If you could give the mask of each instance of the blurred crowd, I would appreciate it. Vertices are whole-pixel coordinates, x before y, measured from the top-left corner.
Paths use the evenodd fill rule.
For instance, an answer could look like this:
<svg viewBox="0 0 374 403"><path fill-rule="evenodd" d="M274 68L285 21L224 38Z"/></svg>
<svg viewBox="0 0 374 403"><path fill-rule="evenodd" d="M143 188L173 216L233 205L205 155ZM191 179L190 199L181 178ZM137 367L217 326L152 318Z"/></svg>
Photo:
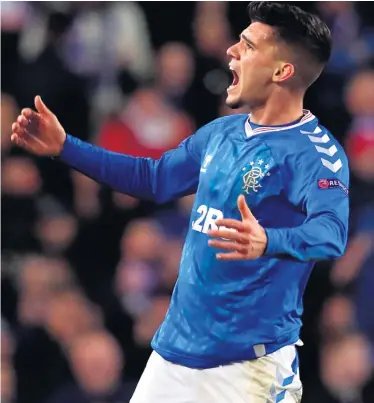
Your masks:
<svg viewBox="0 0 374 403"><path fill-rule="evenodd" d="M197 128L217 117L233 113L247 113L245 109L231 111L224 105L225 91L232 78L227 69L226 50L248 23L245 2L1 2L1 111L2 213L1 402L8 403L127 403L150 354L150 340L165 315L178 271L180 255L194 197L189 196L170 204L159 206L116 193L58 162L47 158L35 158L12 146L10 142L11 124L23 107L32 106L34 96L39 93L69 133L113 151L156 158L175 146ZM374 10L370 2L306 2L297 4L322 16L333 31L334 51L326 71L307 94L306 105L346 148L351 168L351 213L350 238L346 254L335 263L318 263L306 292L302 338L305 344L299 351L304 389L303 403L374 403Z"/></svg>

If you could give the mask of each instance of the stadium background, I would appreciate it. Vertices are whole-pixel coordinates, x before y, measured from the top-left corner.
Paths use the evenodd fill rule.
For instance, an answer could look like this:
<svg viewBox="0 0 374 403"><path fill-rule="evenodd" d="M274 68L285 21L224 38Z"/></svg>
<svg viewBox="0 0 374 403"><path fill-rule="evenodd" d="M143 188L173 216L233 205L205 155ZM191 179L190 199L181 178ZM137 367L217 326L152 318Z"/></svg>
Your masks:
<svg viewBox="0 0 374 403"><path fill-rule="evenodd" d="M174 282L193 196L168 205L158 206L115 193L55 161L35 158L10 146L10 125L22 107L33 106L33 95L40 94L69 133L115 151L157 158L203 124L229 112L223 103L225 89L232 78L228 73L225 50L247 24L246 2L2 2L1 23L1 158L2 162L1 379L1 402L38 403L127 402L150 354L149 342L166 311ZM349 156L352 171L350 240L346 255L334 264L318 263L306 291L303 338L305 346L300 348L301 372L305 389L303 403L374 403L373 373L374 355L374 188L374 8L371 2L305 2L298 5L320 14L333 30L334 55L324 74L308 93L306 104L343 144Z"/></svg>

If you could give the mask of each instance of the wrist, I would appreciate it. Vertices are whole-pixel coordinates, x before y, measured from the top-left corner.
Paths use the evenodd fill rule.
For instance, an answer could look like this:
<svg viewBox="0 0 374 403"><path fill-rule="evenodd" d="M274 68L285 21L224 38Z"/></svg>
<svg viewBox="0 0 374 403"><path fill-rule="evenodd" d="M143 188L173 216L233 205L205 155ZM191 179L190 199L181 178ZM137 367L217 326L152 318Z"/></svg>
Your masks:
<svg viewBox="0 0 374 403"><path fill-rule="evenodd" d="M62 143L61 143L59 151L57 155L59 158L63 152L68 138L68 134L66 133L64 133L64 137Z"/></svg>
<svg viewBox="0 0 374 403"><path fill-rule="evenodd" d="M265 247L264 255L269 256L270 256L281 253L281 241L280 237L279 230L272 228L268 229L265 229L267 240L266 249Z"/></svg>

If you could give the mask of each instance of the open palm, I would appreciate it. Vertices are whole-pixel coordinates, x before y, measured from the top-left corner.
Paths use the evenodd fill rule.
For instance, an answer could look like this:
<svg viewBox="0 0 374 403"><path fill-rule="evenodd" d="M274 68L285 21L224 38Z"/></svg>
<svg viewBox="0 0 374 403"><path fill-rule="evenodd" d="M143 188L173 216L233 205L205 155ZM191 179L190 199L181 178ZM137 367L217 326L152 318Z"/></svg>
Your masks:
<svg viewBox="0 0 374 403"><path fill-rule="evenodd" d="M61 153L66 137L66 133L55 115L48 109L39 96L35 97L35 107L37 112L29 108L23 109L12 126L12 132L11 139L14 144L34 154L48 156L56 156Z"/></svg>

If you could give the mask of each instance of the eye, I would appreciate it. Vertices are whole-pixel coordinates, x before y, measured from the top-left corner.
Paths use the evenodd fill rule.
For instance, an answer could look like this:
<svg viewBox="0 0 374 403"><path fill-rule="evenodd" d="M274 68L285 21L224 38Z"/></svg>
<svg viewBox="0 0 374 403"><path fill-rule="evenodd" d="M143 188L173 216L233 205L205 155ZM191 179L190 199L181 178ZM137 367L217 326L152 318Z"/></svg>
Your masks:
<svg viewBox="0 0 374 403"><path fill-rule="evenodd" d="M252 45L247 42L245 42L247 50L248 49L253 49L253 47L251 46Z"/></svg>

